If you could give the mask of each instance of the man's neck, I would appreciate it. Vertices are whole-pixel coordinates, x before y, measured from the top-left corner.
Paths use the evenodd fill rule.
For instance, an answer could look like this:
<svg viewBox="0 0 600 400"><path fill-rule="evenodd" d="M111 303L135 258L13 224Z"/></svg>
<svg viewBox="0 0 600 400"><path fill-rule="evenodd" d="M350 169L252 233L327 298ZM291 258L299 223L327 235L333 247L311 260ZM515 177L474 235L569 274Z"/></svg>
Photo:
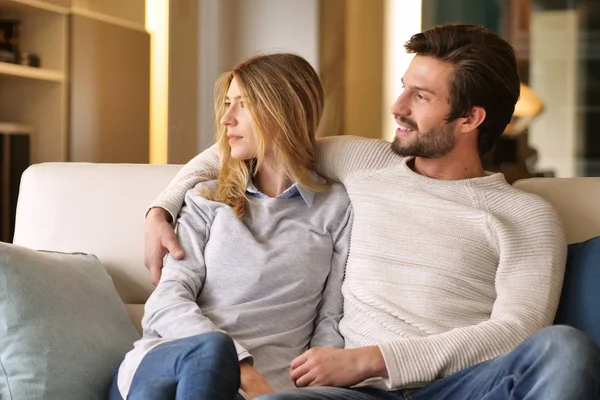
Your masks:
<svg viewBox="0 0 600 400"><path fill-rule="evenodd" d="M445 180L458 180L482 177L486 175L485 171L478 156L464 157L459 158L455 155L449 155L435 159L428 159L420 157L416 157L410 165L415 172L421 175L436 179Z"/></svg>
<svg viewBox="0 0 600 400"><path fill-rule="evenodd" d="M260 168L254 181L255 185L260 192L270 197L276 197L285 191L292 183L279 164L270 159L265 159Z"/></svg>

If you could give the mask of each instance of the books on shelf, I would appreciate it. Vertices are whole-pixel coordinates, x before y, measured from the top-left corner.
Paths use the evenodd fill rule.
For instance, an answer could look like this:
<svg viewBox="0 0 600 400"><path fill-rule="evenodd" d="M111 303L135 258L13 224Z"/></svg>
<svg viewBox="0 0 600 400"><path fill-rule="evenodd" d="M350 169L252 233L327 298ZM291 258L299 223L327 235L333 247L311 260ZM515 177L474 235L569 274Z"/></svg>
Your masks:
<svg viewBox="0 0 600 400"><path fill-rule="evenodd" d="M0 62L12 63L34 67L41 67L41 61L39 55L31 52L27 48L23 48L20 43L20 32L19 30L21 22L18 18L4 18L0 11Z"/></svg>

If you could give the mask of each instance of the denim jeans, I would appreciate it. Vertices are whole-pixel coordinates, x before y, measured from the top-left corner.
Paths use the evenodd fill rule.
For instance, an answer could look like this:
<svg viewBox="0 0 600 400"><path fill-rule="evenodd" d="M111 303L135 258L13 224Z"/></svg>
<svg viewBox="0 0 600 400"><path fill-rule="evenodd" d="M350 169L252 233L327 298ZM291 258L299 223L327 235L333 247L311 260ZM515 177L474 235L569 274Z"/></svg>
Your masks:
<svg viewBox="0 0 600 400"><path fill-rule="evenodd" d="M177 340L159 345L146 354L134 375L127 400L230 400L237 399L237 393L240 386L240 369L236 350L232 340L227 334L220 332L210 332L191 337ZM117 370L112 379L109 396L109 400L123 400L117 388Z"/></svg>
<svg viewBox="0 0 600 400"><path fill-rule="evenodd" d="M564 326L552 326L533 335L512 351L493 359L465 369L447 377L437 380L422 388L411 390L386 391L368 388L358 389L324 387L320 388L306 388L260 396L257 400L426 400L596 400L600 398L600 350L589 337L576 329Z"/></svg>

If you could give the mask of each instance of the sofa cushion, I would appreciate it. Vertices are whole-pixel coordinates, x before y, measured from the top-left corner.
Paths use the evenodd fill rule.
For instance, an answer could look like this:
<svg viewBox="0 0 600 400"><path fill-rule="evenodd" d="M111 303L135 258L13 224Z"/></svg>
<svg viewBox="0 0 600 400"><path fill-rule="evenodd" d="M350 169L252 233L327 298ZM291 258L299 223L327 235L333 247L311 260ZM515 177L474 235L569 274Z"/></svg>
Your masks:
<svg viewBox="0 0 600 400"><path fill-rule="evenodd" d="M96 257L91 255L42 252L0 242L0 398L4 400L39 399L49 400L106 399L111 375L133 343L139 337L113 285L112 280Z"/></svg>
<svg viewBox="0 0 600 400"><path fill-rule="evenodd" d="M568 245L568 254L563 289L555 322L555 324L563 324L575 327L591 335L599 346L600 343L600 237L596 237L583 242Z"/></svg>

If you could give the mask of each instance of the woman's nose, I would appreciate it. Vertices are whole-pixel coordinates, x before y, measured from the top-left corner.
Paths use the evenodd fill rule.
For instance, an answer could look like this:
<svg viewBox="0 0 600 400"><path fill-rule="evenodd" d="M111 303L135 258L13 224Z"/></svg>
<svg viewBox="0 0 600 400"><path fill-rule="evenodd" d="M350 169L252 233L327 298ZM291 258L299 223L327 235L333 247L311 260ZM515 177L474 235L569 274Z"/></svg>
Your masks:
<svg viewBox="0 0 600 400"><path fill-rule="evenodd" d="M221 125L226 126L233 126L235 123L235 119L231 114L230 109L228 109L225 113L220 120Z"/></svg>

